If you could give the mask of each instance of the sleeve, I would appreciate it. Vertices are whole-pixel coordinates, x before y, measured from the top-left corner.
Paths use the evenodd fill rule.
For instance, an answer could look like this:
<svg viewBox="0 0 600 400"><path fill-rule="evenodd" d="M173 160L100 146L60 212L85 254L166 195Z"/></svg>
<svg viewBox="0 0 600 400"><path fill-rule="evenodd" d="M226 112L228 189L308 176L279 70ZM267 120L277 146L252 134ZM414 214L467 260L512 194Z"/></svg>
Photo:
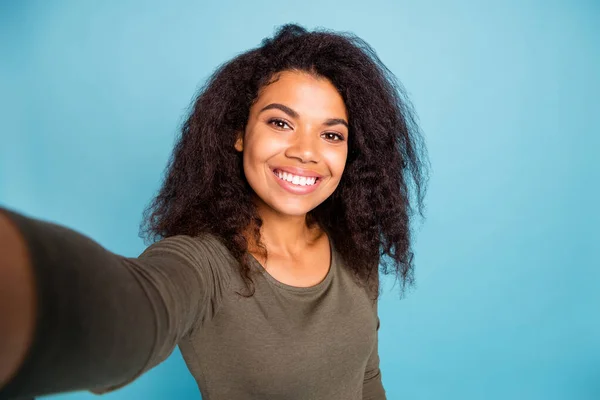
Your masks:
<svg viewBox="0 0 600 400"><path fill-rule="evenodd" d="M380 324L377 302L375 302L374 308L377 319L377 326L376 330L377 332L374 347L368 360L365 372L363 384L363 400L386 400L386 393L383 387L379 365L380 363L378 347L378 336Z"/></svg>
<svg viewBox="0 0 600 400"><path fill-rule="evenodd" d="M181 338L214 313L218 281L209 255L215 252L205 249L206 243L188 236L175 236L164 239L150 246L138 258L127 258L110 252L89 238L68 228L28 217L0 208L0 212L5 212L23 236L30 254L35 275L38 309L33 344L18 372L0 392L0 399L28 397L80 390L102 393L124 386L168 357Z"/></svg>

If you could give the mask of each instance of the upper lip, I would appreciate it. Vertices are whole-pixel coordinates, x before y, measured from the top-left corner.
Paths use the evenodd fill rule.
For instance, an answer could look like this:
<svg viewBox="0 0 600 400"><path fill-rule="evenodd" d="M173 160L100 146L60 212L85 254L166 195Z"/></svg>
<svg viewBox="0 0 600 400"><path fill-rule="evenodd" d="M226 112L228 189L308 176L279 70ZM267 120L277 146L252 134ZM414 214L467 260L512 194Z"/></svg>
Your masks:
<svg viewBox="0 0 600 400"><path fill-rule="evenodd" d="M278 170L299 176L310 177L322 178L322 175L310 170L296 167L278 166L280 167L273 167L272 170L274 171Z"/></svg>

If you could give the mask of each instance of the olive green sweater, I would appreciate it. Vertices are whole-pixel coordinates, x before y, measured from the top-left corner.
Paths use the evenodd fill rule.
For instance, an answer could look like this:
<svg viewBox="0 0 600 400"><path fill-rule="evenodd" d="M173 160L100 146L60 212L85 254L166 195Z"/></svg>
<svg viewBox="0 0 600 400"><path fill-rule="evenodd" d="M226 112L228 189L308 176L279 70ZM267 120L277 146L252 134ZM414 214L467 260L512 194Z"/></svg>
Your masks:
<svg viewBox="0 0 600 400"><path fill-rule="evenodd" d="M330 269L324 280L312 287L293 287L277 281L253 258L252 263L259 273L253 276L256 291L252 297L242 297L235 292L247 293L238 271L239 265L225 246L214 236L193 237L180 235L161 240L150 246L138 258L127 258L108 251L89 238L68 228L4 210L25 237L35 271L39 296L39 309L34 344L21 370L0 392L0 400L78 390L89 390L100 393L124 386L167 358L177 345L205 400L251 400L255 399L316 400L335 400L386 399L379 368L377 302L372 301L364 288L358 286L332 244Z"/></svg>

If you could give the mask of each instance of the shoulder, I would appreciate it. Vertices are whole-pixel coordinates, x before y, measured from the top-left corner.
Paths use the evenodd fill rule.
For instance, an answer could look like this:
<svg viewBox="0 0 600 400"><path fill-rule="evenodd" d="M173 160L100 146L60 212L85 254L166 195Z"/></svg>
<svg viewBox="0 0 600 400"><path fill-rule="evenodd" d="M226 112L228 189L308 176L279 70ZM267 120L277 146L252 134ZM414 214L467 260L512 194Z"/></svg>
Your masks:
<svg viewBox="0 0 600 400"><path fill-rule="evenodd" d="M164 238L152 244L144 250L140 256L145 258L154 257L160 257L168 255L189 259L189 261L208 260L219 260L228 261L234 257L219 238L211 234L202 234L198 236L177 235Z"/></svg>
<svg viewBox="0 0 600 400"><path fill-rule="evenodd" d="M202 234L198 236L177 235L164 238L152 244L141 253L138 258L141 260L151 261L153 260L161 264L174 264L184 268L193 270L203 275L207 274L220 277L219 279L228 281L232 274L237 268L238 262L219 237L209 234Z"/></svg>

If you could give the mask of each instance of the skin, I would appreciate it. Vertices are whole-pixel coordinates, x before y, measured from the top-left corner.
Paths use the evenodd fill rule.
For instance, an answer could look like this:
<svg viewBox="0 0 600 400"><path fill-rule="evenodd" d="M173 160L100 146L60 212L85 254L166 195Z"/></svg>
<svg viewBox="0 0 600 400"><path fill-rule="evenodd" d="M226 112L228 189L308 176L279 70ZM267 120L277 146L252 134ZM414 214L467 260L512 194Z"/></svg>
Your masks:
<svg viewBox="0 0 600 400"><path fill-rule="evenodd" d="M34 275L24 240L16 228L4 214L0 212L0 265L0 339L0 389L10 380L24 360L27 351L32 342L36 315L36 301Z"/></svg>
<svg viewBox="0 0 600 400"><path fill-rule="evenodd" d="M306 215L330 196L338 186L344 170L348 152L348 115L343 99L330 81L304 72L285 71L278 74L272 82L260 91L257 100L251 108L245 131L241 132L235 146L237 151L243 152L243 163L245 176L255 193L255 202L263 222L261 238L268 250L268 263L257 250L251 235L246 235L249 242L249 250L273 277L286 284L303 287L315 285L324 278L329 268L330 252L328 237L319 227L309 228L306 223ZM288 192L279 185L272 170L277 167L295 167L311 171L321 176L321 181L313 192L306 194L296 194Z"/></svg>

